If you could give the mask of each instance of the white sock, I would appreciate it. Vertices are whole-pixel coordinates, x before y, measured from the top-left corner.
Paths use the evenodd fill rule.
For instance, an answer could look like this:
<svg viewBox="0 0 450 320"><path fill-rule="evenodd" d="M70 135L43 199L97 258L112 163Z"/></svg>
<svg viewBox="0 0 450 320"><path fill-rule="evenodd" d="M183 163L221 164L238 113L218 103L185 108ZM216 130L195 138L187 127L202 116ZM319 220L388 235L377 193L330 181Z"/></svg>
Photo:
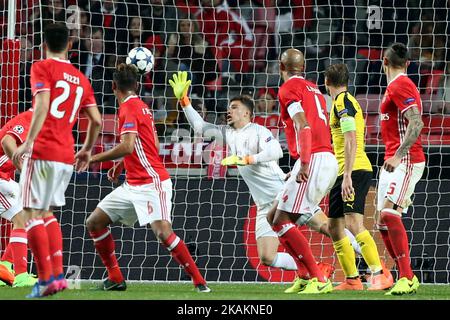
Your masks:
<svg viewBox="0 0 450 320"><path fill-rule="evenodd" d="M344 230L351 243L354 250L357 254L361 255L361 249L359 245L356 240L355 236L347 229L345 228Z"/></svg>
<svg viewBox="0 0 450 320"><path fill-rule="evenodd" d="M294 259L290 254L282 252L278 252L274 260L271 265L273 267L280 268L286 270L297 270L297 266Z"/></svg>

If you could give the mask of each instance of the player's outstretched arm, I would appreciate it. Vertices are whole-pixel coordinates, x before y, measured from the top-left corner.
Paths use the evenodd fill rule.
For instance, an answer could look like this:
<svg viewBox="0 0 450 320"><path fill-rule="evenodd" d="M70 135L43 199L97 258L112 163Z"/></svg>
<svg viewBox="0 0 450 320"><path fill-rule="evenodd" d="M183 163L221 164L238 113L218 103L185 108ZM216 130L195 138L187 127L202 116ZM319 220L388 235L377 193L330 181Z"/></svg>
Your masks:
<svg viewBox="0 0 450 320"><path fill-rule="evenodd" d="M91 156L91 152L95 142L101 129L102 119L97 107L93 107L85 108L84 111L88 118L89 123L87 131L87 136L82 148L79 150L75 156L75 171L80 172L88 169Z"/></svg>
<svg viewBox="0 0 450 320"><path fill-rule="evenodd" d="M276 161L283 157L283 152L281 146L279 142L272 134L268 129L262 126L258 126L259 135L258 133L259 139L258 144L261 151L257 154L253 156L255 163L260 163L272 161Z"/></svg>
<svg viewBox="0 0 450 320"><path fill-rule="evenodd" d="M109 150L95 155L91 157L91 163L101 162L120 159L125 156L132 154L134 150L135 141L137 133L128 132L121 135L121 143Z"/></svg>
<svg viewBox="0 0 450 320"><path fill-rule="evenodd" d="M118 179L124 169L124 165L123 160L115 164L113 167L108 170L107 176L109 181L114 183L118 183L119 180Z"/></svg>
<svg viewBox="0 0 450 320"><path fill-rule="evenodd" d="M173 90L175 96L178 100L184 112L189 123L195 132L203 133L204 131L213 127L219 127L212 124L205 122L197 111L192 107L188 94L189 89L191 81L187 79L187 71L178 71L178 73L173 75L173 80L169 80L169 83Z"/></svg>
<svg viewBox="0 0 450 320"><path fill-rule="evenodd" d="M42 127L47 115L49 109L50 99L50 91L40 91L35 96L35 101L33 114L31 123L27 138L25 142L20 146L16 150L13 155L12 160L14 164L17 168L21 167L21 164L23 160L23 155L30 152L33 144Z"/></svg>
<svg viewBox="0 0 450 320"><path fill-rule="evenodd" d="M405 117L408 121L408 123L403 141L396 152L394 156L386 160L383 166L385 170L389 172L393 172L400 163L402 158L406 155L411 147L417 140L420 135L422 129L424 125L422 119L421 114L417 106L413 106L404 112Z"/></svg>

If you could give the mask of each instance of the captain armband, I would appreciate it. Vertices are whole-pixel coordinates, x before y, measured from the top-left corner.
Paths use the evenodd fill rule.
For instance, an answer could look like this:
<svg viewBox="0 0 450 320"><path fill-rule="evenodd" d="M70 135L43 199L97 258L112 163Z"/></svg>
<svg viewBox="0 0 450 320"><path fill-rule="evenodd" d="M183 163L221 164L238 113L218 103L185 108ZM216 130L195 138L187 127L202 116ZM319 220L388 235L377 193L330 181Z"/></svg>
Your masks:
<svg viewBox="0 0 450 320"><path fill-rule="evenodd" d="M342 132L343 133L351 131L356 131L356 123L354 118L352 117L343 117L340 119L340 123Z"/></svg>

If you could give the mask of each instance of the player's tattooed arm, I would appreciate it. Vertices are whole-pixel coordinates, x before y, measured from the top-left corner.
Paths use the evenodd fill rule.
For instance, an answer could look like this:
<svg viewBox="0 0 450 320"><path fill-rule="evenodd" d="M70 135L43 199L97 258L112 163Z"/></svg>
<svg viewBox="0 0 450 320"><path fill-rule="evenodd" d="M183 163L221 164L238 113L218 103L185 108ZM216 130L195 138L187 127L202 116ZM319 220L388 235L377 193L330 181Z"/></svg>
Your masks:
<svg viewBox="0 0 450 320"><path fill-rule="evenodd" d="M417 140L420 135L422 129L424 124L422 120L421 114L417 107L413 106L404 113L405 118L408 120L408 125L406 131L405 136L402 143L396 152L396 157L402 158L406 155L411 147Z"/></svg>

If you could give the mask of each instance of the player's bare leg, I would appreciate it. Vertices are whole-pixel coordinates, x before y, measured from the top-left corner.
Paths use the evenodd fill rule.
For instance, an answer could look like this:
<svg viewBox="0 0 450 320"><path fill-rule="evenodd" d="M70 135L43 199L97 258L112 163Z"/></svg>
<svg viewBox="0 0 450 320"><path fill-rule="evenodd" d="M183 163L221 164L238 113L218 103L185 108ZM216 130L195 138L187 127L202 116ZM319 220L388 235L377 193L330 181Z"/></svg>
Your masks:
<svg viewBox="0 0 450 320"><path fill-rule="evenodd" d="M288 288L283 292L288 293L297 293L301 291L305 288L309 281L310 277L309 272L302 262L295 260L289 253L289 256L293 259L296 266L297 274L294 282L291 287ZM267 220L269 224L273 227L273 221L275 217L275 213L277 212L278 201L276 199L272 206L267 215Z"/></svg>
<svg viewBox="0 0 450 320"><path fill-rule="evenodd" d="M399 271L399 278L392 289L386 295L400 295L410 293L415 293L420 285L418 279L414 274L411 267L410 259L409 246L407 234L402 221L402 216L403 208L386 199L383 208L378 216L378 226L381 226L381 233L387 249L396 263Z"/></svg>
<svg viewBox="0 0 450 320"><path fill-rule="evenodd" d="M167 248L174 259L178 263L183 267L185 271L191 278L195 287L196 287L199 292L210 292L211 290L207 287L205 279L203 278L188 249L183 240L174 233L170 222L163 220L158 220L151 223L151 227L155 235L163 245Z"/></svg>
<svg viewBox="0 0 450 320"><path fill-rule="evenodd" d="M297 266L295 261L290 254L283 252L278 252L278 248L280 244L278 237L274 233L270 224L267 214L270 214L270 220L272 221L277 207L278 201L275 200L271 208L265 216L260 218L266 220L259 223L259 231L258 228L258 216L257 221L256 239L258 255L260 260L263 265L278 268L285 270L297 270Z"/></svg>
<svg viewBox="0 0 450 320"><path fill-rule="evenodd" d="M360 246L361 250L361 254L371 271L371 275L369 279L369 286L368 290L384 290L390 288L393 283L392 273L387 269L380 259L377 247L374 240L367 229L364 226L363 214L351 213L345 215L345 223L347 228L352 234L356 236L356 240Z"/></svg>
<svg viewBox="0 0 450 320"><path fill-rule="evenodd" d="M297 276L292 286L285 290L285 293L297 293L305 288L310 278L309 272L306 268L302 263L298 269L297 267ZM321 211L313 216L307 223L308 227L315 231L325 235L329 237L328 228L328 219L326 215ZM333 265L328 263L318 262L317 264L327 279L330 279L335 269ZM278 201L274 201L273 207L271 209L268 213L267 220L272 226L278 204Z"/></svg>
<svg viewBox="0 0 450 320"><path fill-rule="evenodd" d="M323 273L317 265L313 256L307 240L303 235L296 227L295 223L298 219L298 215L286 212L278 209L273 220L273 229L278 235L280 241L286 249L296 261L299 268L299 277L304 276L300 274L301 268L301 264L305 266L309 274L312 279L304 290L298 293L321 293L330 292L332 288L331 282L325 277ZM307 287L311 285L312 292Z"/></svg>
<svg viewBox="0 0 450 320"><path fill-rule="evenodd" d="M45 212L43 210L39 210L28 208L24 208L23 211L26 223L26 229L28 241L28 244L35 258L39 280L33 288L32 293L26 297L31 298L37 298L42 297L56 293L58 290L58 283L54 280L52 262L51 263L49 241L43 218Z"/></svg>
<svg viewBox="0 0 450 320"><path fill-rule="evenodd" d="M32 286L38 281L35 277L27 272L27 266L28 246L27 235L25 229L25 223L23 215L20 212L13 216L11 220L13 224L13 228L10 235L10 240L5 252L0 263L0 280L5 282L5 283L14 287L23 287ZM12 269L12 265L14 265L14 275Z"/></svg>
<svg viewBox="0 0 450 320"><path fill-rule="evenodd" d="M328 222L328 217L324 214L322 210L321 209L318 213L314 214L311 218L307 223L308 227L311 229L328 237L330 237Z"/></svg>
<svg viewBox="0 0 450 320"><path fill-rule="evenodd" d="M107 269L108 277L99 289L106 291L125 291L127 287L123 276L119 267L115 252L115 243L108 226L112 224L111 218L101 209L97 207L94 211L88 218L86 222L87 229L94 242L95 247L103 263Z"/></svg>
<svg viewBox="0 0 450 320"><path fill-rule="evenodd" d="M315 213L307 223L307 225L310 229L315 231L328 237L330 237L328 221L328 218L322 210L318 211L320 212ZM320 268L327 279L331 279L332 276L335 270L335 268L333 264L322 262L317 262L319 268Z"/></svg>
<svg viewBox="0 0 450 320"><path fill-rule="evenodd" d="M258 256L262 264L266 266L270 266L280 268L286 270L296 270L297 268L295 263L290 256L290 262L294 263L291 265L287 265L279 266L280 264L279 257L277 257L279 243L278 238L267 236L256 239L257 245Z"/></svg>

